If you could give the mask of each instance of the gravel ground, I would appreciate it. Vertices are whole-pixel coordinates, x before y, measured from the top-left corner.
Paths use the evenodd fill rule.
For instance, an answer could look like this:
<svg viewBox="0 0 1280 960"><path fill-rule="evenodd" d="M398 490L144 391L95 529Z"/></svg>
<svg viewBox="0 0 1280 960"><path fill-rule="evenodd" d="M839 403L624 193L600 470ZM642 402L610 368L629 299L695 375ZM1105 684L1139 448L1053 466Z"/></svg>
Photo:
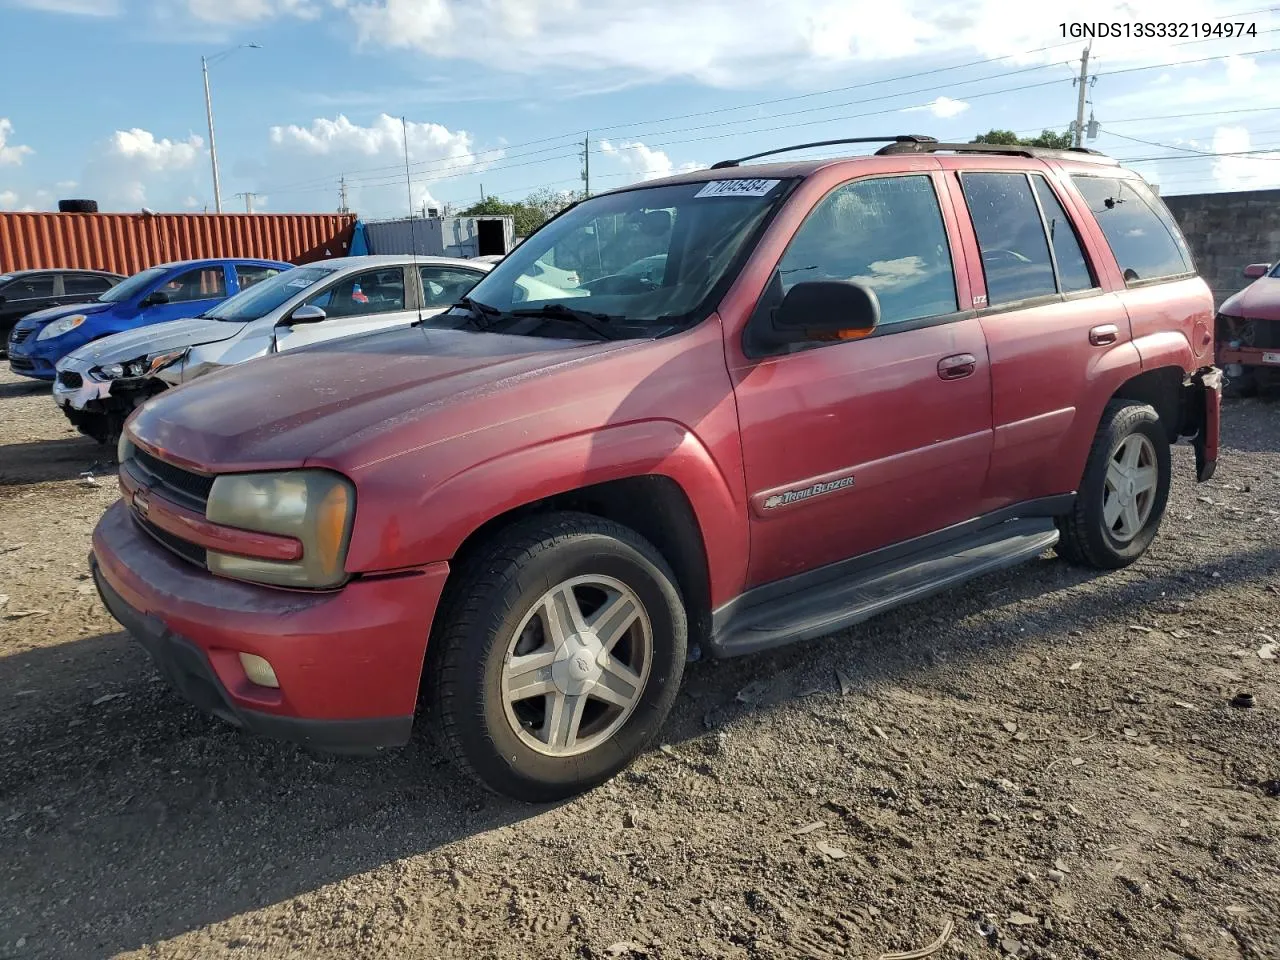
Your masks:
<svg viewBox="0 0 1280 960"><path fill-rule="evenodd" d="M563 806L529 808L481 794L441 761L424 736L404 750L366 759L334 758L247 737L179 702L101 606L85 573L91 526L116 493L105 450L71 433L44 391L0 373L0 792L0 957L612 958L869 958L928 945L953 925L940 957L1280 958L1280 660L1280 528L1280 403L1252 400L1227 407L1219 478L1196 487L1190 449L1175 449L1175 486L1162 533L1147 558L1122 573L1093 576L1048 558L830 638L743 661L693 664L662 743L611 784ZM1230 705L1240 690L1256 695L1253 710Z"/></svg>

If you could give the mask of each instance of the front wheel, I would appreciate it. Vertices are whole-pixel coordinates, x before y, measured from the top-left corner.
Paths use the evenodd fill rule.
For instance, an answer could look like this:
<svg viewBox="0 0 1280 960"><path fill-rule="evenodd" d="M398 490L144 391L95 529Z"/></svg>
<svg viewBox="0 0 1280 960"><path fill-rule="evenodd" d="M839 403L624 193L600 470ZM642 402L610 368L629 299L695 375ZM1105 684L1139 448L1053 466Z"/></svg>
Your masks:
<svg viewBox="0 0 1280 960"><path fill-rule="evenodd" d="M439 738L458 764L491 790L525 801L549 801L571 796L607 780L629 764L657 733L675 700L686 656L687 620L673 573L659 552L631 529L589 515L559 513L514 525L464 564L443 603L428 653L427 684Z"/></svg>
<svg viewBox="0 0 1280 960"><path fill-rule="evenodd" d="M1073 511L1058 520L1060 536L1057 552L1070 562L1099 569L1118 569L1133 562L1143 555L1156 535L1166 507L1171 477L1170 446L1165 430L1154 407L1136 401L1114 400L1107 405L1095 436Z"/></svg>

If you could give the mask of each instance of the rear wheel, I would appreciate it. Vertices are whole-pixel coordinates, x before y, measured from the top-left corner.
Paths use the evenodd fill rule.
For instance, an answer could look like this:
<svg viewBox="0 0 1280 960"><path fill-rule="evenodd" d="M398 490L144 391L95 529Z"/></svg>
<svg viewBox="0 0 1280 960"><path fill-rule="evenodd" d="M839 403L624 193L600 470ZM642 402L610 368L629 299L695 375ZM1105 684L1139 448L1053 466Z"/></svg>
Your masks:
<svg viewBox="0 0 1280 960"><path fill-rule="evenodd" d="M1059 518L1060 539L1057 552L1071 562L1100 569L1116 569L1130 564L1144 554L1157 533L1167 504L1171 475L1171 466L1168 437L1154 407L1134 401L1116 400L1108 404L1098 428L1072 513Z"/></svg>
<svg viewBox="0 0 1280 960"><path fill-rule="evenodd" d="M463 565L444 605L429 650L427 684L439 740L461 766L492 790L526 801L546 801L570 796L597 785L623 769L654 738L675 700L686 654L688 625L673 573L656 549L632 530L590 515L562 513L520 523L502 534Z"/></svg>

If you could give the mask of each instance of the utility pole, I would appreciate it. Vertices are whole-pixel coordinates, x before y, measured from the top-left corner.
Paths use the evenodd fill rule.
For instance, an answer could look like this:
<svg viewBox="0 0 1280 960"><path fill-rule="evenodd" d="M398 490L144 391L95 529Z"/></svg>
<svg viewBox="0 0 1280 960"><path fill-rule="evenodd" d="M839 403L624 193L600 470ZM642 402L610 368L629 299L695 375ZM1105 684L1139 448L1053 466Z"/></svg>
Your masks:
<svg viewBox="0 0 1280 960"><path fill-rule="evenodd" d="M1074 136L1074 146L1078 148L1084 147L1085 127L1084 114L1086 103L1088 84L1088 62L1091 44L1082 52L1080 76L1076 80L1078 87L1078 95L1077 112L1073 130Z"/></svg>
<svg viewBox="0 0 1280 960"><path fill-rule="evenodd" d="M485 199L485 195L484 190L482 182L479 186L480 188L480 199L483 204Z"/></svg>
<svg viewBox="0 0 1280 960"><path fill-rule="evenodd" d="M220 191L220 183L215 141L207 58L202 55L201 59L206 107L215 207L217 213L222 214L222 207Z"/></svg>
<svg viewBox="0 0 1280 960"><path fill-rule="evenodd" d="M347 186L345 182L345 176L340 176L340 205L338 213L344 215L349 214L347 190Z"/></svg>
<svg viewBox="0 0 1280 960"><path fill-rule="evenodd" d="M590 178L589 155L589 130L584 138L582 155L583 163L583 167L582 178L584 182L584 196L590 197Z"/></svg>
<svg viewBox="0 0 1280 960"><path fill-rule="evenodd" d="M253 192L236 193L236 197L243 197L245 201L246 213L252 214L254 212L252 205L253 199L257 194Z"/></svg>

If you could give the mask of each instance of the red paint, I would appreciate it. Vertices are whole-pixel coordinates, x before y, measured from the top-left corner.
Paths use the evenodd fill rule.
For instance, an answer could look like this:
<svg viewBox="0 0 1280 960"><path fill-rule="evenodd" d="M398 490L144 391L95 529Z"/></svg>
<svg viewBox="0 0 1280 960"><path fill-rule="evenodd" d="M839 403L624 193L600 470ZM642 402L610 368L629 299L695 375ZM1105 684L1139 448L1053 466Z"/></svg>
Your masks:
<svg viewBox="0 0 1280 960"><path fill-rule="evenodd" d="M449 569L445 563L417 568L417 575L352 581L341 591L318 593L279 590L215 577L169 553L136 528L123 501L108 509L95 530L92 546L103 576L129 605L160 620L203 650L234 699L244 707L290 716L318 719L360 719L410 715L414 710L429 626ZM248 652L268 659L280 680L279 694L248 693L236 653Z"/></svg>
<svg viewBox="0 0 1280 960"><path fill-rule="evenodd" d="M158 397L135 412L128 429L153 455L204 474L313 466L335 470L355 482L358 508L346 566L356 577L341 590L319 595L232 583L177 561L133 528L122 505L100 523L94 546L108 578L129 602L156 613L176 632L197 636L229 689L299 716L391 716L411 710L428 631L448 567L460 544L480 526L520 506L591 484L641 475L662 475L677 484L691 503L706 554L712 607L719 607L752 587L942 528L1017 502L1076 491L1103 407L1127 380L1166 366L1186 377L1210 362L1204 336L1214 319L1207 287L1198 279L1129 289L1068 173L1098 169L1089 163L992 156L895 156L746 167L747 176L801 178L712 315L689 331L660 340L574 345L532 338L412 329L236 366ZM952 254L959 309L956 320L759 359L743 351L744 328L797 227L828 192L856 177L925 172L935 184ZM1041 172L1073 218L1099 282L1096 292L1010 311L985 309L987 289L973 228L956 175L961 169ZM244 688L233 650L261 653L282 673L280 695ZM1206 400L1205 438L1216 454L1217 404ZM819 484L831 488L814 497L794 496ZM394 579L369 576L407 570L417 575Z"/></svg>
<svg viewBox="0 0 1280 960"><path fill-rule="evenodd" d="M1280 278L1262 277L1228 299L1223 304L1219 312L1225 316L1239 317L1258 320L1280 321Z"/></svg>
<svg viewBox="0 0 1280 960"><path fill-rule="evenodd" d="M126 502L131 504L136 512L155 527L209 550L252 558L277 561L294 561L303 557L302 543L295 538L245 530L208 521L201 515L166 498L155 491L143 486L126 465L119 471L120 485Z"/></svg>

